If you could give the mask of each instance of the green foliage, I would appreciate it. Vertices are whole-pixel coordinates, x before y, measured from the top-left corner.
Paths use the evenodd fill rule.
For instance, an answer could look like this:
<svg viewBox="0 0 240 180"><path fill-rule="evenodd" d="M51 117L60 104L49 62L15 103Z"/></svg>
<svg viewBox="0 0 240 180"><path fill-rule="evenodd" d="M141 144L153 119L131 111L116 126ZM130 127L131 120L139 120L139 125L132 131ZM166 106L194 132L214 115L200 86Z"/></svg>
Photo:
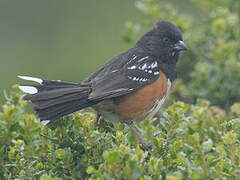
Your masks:
<svg viewBox="0 0 240 180"><path fill-rule="evenodd" d="M26 113L27 105L22 99L22 95L15 89L9 96L5 93L6 101L0 112L0 179L38 179L42 180L77 179L164 179L172 180L187 179L238 179L240 175L240 61L240 43L238 38L240 29L239 19L240 15L240 1L228 0L191 0L203 11L204 17L201 21L178 12L171 4L167 4L154 0L140 0L136 2L137 8L145 15L141 23L135 24L130 22L126 23L126 32L124 36L125 41L132 43L145 31L152 27L157 20L162 19L173 21L184 32L184 39L190 50L184 54L179 64L180 79L176 82L174 92L175 98L194 103L190 105L182 102L176 102L161 112L161 116L135 124L146 140L151 140L153 147L151 151L144 151L138 143L132 131L122 124L112 124L101 120L101 124L95 129L95 115L90 109L80 111L53 124L49 127L41 125L36 116L30 113ZM229 113L218 107L223 106ZM209 100L199 100L198 97L204 98Z"/></svg>
<svg viewBox="0 0 240 180"><path fill-rule="evenodd" d="M240 104L237 103L232 106L229 114L218 108L210 106L209 101L198 100L196 105L191 106L178 101L162 112L162 116L136 124L142 135L153 142L153 148L149 151L143 151L129 128L121 124L112 125L101 120L101 123L95 131L95 114L90 110L81 111L54 124L49 127L44 126L38 121L36 116L25 112L26 104L22 99L22 95L15 91L9 96L0 113L0 179L39 179L43 180L62 179L158 179L202 179L206 178L219 179L235 179L240 176L240 154L239 150L240 136Z"/></svg>
<svg viewBox="0 0 240 180"><path fill-rule="evenodd" d="M172 21L174 23L183 31L183 38L190 50L184 54L179 63L178 69L180 78L176 84L175 93L177 98L191 103L195 103L197 98L201 98L208 99L212 104L220 106L228 110L229 106L235 102L240 101L240 43L239 39L240 29L240 1L230 0L215 0L211 1L205 0L191 0L195 5L202 10L202 17L196 16L192 16L188 14L179 12L174 8L173 4L165 3L155 0L140 0L135 3L137 7L144 15L143 21L138 24L135 24L130 22L126 23L126 33L123 35L126 42L132 43L136 41L140 34L146 31L153 26L155 22L161 19Z"/></svg>

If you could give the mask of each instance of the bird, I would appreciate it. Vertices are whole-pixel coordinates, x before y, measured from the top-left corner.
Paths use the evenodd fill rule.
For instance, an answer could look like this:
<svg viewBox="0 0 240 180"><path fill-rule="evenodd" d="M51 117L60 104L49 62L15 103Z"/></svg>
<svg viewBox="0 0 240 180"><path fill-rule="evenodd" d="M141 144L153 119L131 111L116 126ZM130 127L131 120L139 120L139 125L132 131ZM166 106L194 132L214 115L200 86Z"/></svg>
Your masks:
<svg viewBox="0 0 240 180"><path fill-rule="evenodd" d="M20 85L19 89L26 93L23 99L31 102L38 117L43 124L47 125L65 116L73 113L84 108L91 107L97 112L96 121L101 117L111 122L119 122L124 123L132 129L142 147L145 149L151 148L151 142L146 142L140 134L134 124L136 122L151 118L157 113L165 101L170 91L173 82L177 77L177 63L179 58L180 52L188 49L184 43L181 30L171 22L163 20L159 20L151 30L147 32L137 41L133 47L116 56L111 59L97 71L93 73L86 79L80 83L65 82L45 79L27 76L18 76L19 78L30 81L37 82L39 85Z"/></svg>

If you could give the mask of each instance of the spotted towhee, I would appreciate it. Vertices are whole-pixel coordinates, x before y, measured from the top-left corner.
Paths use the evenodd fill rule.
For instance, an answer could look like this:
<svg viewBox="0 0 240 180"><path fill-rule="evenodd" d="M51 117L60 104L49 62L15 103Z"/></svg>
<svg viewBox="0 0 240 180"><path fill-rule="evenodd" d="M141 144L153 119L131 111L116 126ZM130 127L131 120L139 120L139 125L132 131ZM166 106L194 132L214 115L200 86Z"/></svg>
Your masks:
<svg viewBox="0 0 240 180"><path fill-rule="evenodd" d="M154 116L164 102L169 92L172 82L177 78L176 65L180 51L187 49L183 41L181 31L174 25L167 21L158 21L155 27L141 37L137 42L134 47L113 58L97 71L89 76L86 80L79 84L75 83L54 81L25 76L18 76L25 80L35 81L41 85L24 85L18 87L24 92L29 94L23 98L32 102L36 113L44 125L48 124L66 115L87 107L91 107L97 111L99 117L101 116L110 121L119 121L127 124L134 132L144 148L148 148L150 144L146 143L139 134L133 125L133 122L140 121Z"/></svg>

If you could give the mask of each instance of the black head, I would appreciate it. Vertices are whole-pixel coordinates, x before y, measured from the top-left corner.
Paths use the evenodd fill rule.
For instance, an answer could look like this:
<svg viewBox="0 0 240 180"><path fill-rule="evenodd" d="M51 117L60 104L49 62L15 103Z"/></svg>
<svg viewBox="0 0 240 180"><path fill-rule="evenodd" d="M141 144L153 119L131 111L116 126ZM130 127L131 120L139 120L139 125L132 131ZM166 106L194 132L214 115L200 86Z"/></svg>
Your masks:
<svg viewBox="0 0 240 180"><path fill-rule="evenodd" d="M178 58L179 54L180 51L187 50L187 48L184 43L182 38L182 34L180 30L175 25L170 22L166 21L160 21L158 22L157 22L155 27L150 31L143 35L137 43L136 46L140 46L142 48L148 53L153 56L158 58L160 60L165 63L176 63Z"/></svg>

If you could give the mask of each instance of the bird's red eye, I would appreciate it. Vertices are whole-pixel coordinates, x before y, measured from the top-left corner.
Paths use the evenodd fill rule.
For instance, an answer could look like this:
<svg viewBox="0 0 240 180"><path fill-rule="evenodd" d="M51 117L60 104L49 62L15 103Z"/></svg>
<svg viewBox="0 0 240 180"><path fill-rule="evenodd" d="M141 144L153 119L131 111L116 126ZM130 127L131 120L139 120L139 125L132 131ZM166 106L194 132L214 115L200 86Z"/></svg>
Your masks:
<svg viewBox="0 0 240 180"><path fill-rule="evenodd" d="M163 40L163 42L168 43L169 39L168 41L168 38L164 37Z"/></svg>

